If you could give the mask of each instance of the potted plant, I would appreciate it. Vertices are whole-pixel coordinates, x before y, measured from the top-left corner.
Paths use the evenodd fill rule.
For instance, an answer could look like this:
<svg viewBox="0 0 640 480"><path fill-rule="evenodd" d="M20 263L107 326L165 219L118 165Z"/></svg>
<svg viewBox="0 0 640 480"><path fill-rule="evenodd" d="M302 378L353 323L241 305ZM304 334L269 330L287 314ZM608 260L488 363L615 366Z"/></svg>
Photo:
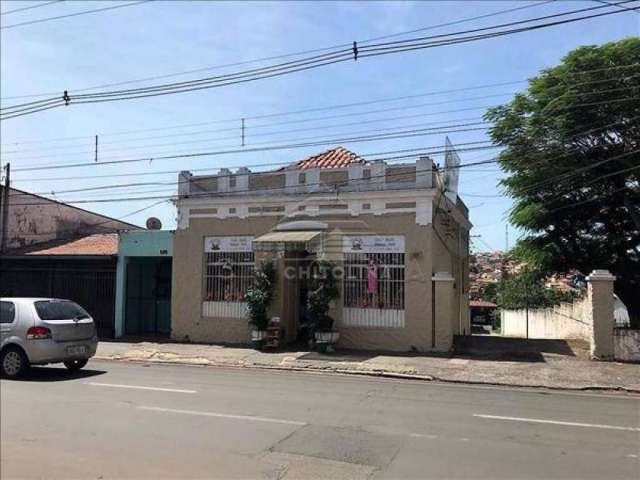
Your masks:
<svg viewBox="0 0 640 480"><path fill-rule="evenodd" d="M273 263L269 262L264 262L256 272L254 280L250 287L246 290L245 299L247 305L249 324L251 328L251 343L253 348L261 349L267 334L266 330L269 322L268 311L270 305L272 301L275 287L275 269Z"/></svg>
<svg viewBox="0 0 640 480"><path fill-rule="evenodd" d="M334 265L330 262L322 260L314 265L313 272L310 281L307 297L308 309L315 340L316 348L321 352L326 352L329 347L337 342L339 337L339 332L332 330L334 320L328 314L330 307L330 302L339 297L339 291L334 272Z"/></svg>

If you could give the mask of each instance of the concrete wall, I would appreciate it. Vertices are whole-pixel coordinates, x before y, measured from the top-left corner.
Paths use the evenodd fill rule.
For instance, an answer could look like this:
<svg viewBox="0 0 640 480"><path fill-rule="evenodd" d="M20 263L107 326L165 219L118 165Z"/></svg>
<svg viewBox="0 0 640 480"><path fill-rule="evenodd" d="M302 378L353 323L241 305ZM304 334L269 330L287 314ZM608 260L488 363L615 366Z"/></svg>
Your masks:
<svg viewBox="0 0 640 480"><path fill-rule="evenodd" d="M588 298L572 303L563 303L552 308L536 310L532 309L529 312L529 338L546 339L580 339L589 340L592 332L590 307ZM501 316L502 334L506 336L519 337L526 337L526 310L501 310Z"/></svg>
<svg viewBox="0 0 640 480"><path fill-rule="evenodd" d="M93 233L108 232L119 230L125 230L140 229L140 227L78 208L14 189L9 189L9 200L8 233L6 244L7 249L20 248L39 243ZM3 188L0 187L0 196Z"/></svg>
<svg viewBox="0 0 640 480"><path fill-rule="evenodd" d="M640 330L625 329L621 328L616 328L614 331L614 355L616 360L635 362L640 362Z"/></svg>
<svg viewBox="0 0 640 480"><path fill-rule="evenodd" d="M613 284L616 278L607 271L595 269L587 278L588 284L586 298L571 304L565 303L551 309L529 311L529 338L549 338L560 339L581 338L589 341L591 358L598 360L636 360L640 355L640 335L635 331L615 328ZM502 311L502 326L504 335L526 337L526 311Z"/></svg>

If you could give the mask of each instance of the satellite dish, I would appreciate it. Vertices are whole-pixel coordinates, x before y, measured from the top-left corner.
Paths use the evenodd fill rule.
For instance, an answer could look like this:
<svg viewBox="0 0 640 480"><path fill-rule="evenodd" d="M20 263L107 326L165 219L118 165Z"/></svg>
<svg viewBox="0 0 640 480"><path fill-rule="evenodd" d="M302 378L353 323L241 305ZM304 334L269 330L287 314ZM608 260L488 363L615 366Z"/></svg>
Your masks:
<svg viewBox="0 0 640 480"><path fill-rule="evenodd" d="M152 230L159 230L163 227L161 222L158 218L154 217L149 217L151 218L147 219L146 224L147 229Z"/></svg>

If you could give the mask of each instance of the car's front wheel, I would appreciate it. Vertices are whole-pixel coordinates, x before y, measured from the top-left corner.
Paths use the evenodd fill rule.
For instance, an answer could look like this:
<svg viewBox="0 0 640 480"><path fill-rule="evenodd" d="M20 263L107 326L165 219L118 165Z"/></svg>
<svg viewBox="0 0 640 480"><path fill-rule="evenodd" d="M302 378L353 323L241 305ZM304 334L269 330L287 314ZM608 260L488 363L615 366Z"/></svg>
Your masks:
<svg viewBox="0 0 640 480"><path fill-rule="evenodd" d="M64 363L65 367L70 371L77 371L81 369L87 364L88 360L86 359L74 359L76 360L72 360L66 361Z"/></svg>
<svg viewBox="0 0 640 480"><path fill-rule="evenodd" d="M4 377L14 379L12 378L17 378L24 374L29 369L29 363L28 359L22 350L18 347L13 347L11 346L4 349L0 354L0 372Z"/></svg>

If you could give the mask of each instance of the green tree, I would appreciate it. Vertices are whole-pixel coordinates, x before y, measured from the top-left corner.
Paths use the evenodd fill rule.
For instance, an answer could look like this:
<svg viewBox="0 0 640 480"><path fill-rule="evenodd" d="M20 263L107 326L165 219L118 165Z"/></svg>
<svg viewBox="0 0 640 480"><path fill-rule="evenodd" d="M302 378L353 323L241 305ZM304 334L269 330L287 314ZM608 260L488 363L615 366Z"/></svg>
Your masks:
<svg viewBox="0 0 640 480"><path fill-rule="evenodd" d="M520 309L527 308L534 309L547 308L558 304L564 301L573 301L577 296L577 294L571 293L565 293L546 287L544 271L525 269L516 274L506 275L498 282L496 292L496 302L500 308L509 309Z"/></svg>
<svg viewBox="0 0 640 480"><path fill-rule="evenodd" d="M635 37L599 46L585 46L570 52L559 65L543 71L530 81L526 91L515 95L512 102L489 110L485 117L495 123L490 133L494 142L504 147L498 161L509 176L500 183L516 203L510 214L510 221L526 232L513 251L530 265L545 272L564 272L573 267L587 273L596 268L607 268L618 277L614 288L636 317L640 314L640 183L640 38Z"/></svg>

